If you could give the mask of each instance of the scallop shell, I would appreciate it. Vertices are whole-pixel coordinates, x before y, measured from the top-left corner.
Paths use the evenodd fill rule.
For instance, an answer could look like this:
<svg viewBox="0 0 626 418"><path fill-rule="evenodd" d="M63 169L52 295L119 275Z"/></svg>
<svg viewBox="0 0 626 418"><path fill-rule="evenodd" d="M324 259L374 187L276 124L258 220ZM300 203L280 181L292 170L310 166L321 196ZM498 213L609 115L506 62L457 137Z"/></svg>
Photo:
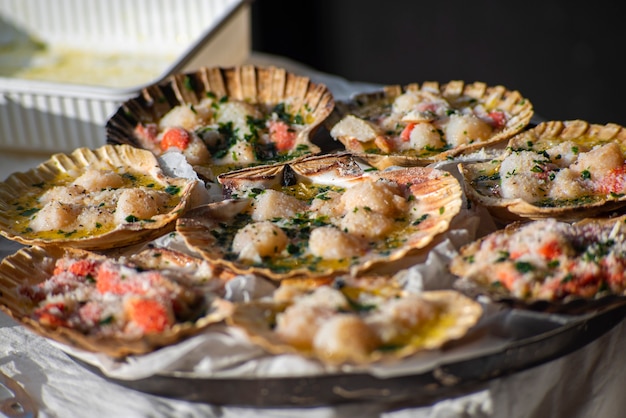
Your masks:
<svg viewBox="0 0 626 418"><path fill-rule="evenodd" d="M152 153L126 145L106 145L95 150L80 148L69 154L57 154L37 167L26 172L13 174L0 184L0 233L7 238L28 245L56 245L95 250L115 248L151 240L174 229L174 221L188 208L198 203L200 196L198 191L200 182L188 179L167 177L161 170L156 158ZM31 211L36 210L36 198L44 193L46 186L61 178L75 179L89 168L122 169L131 173L138 173L149 177L154 187L171 187L173 198L173 206L166 212L154 216L148 221L127 222L117 225L112 230L94 228L90 231L63 232L44 234L28 231L22 221L27 220L32 215ZM27 195L33 202L30 210L20 206L21 199Z"/></svg>
<svg viewBox="0 0 626 418"><path fill-rule="evenodd" d="M315 359L332 366L357 365L398 361L420 352L441 349L448 343L461 339L476 325L482 315L482 308L480 304L454 290L425 291L419 294L421 298L436 305L438 313L433 320L426 325L415 330L407 343L392 349L378 345L368 352L362 353L346 348L331 354L323 350L316 350L310 347L297 347L286 342L275 332L276 317L286 310L290 303L286 302L256 301L237 305L232 315L227 318L227 323L243 330L251 341L274 355L287 354L297 354ZM354 311L360 318L365 319L372 313L372 309ZM395 294L388 298L397 300L408 294Z"/></svg>
<svg viewBox="0 0 626 418"><path fill-rule="evenodd" d="M593 245L598 243L604 249L599 251L610 251L603 246L610 242L610 247L626 245L626 216L616 218L589 218L572 224L552 219L526 222L515 222L499 230L463 246L457 256L453 258L450 264L450 271L459 278L454 284L454 288L472 297L486 296L494 302L516 308L547 312L574 314L587 313L626 303L626 282L622 286L622 290L607 288L602 290L601 281L585 280L585 286L597 286L592 297L574 293L563 294L558 292L551 295L542 291L543 280L534 281L526 291L520 287L519 293L524 292L523 296L518 296L500 284L498 279L484 270L474 272L472 268L478 253L486 240L500 238L498 242L514 240L524 228L538 228L537 233L542 235L554 231L561 230L569 243L573 246L575 253L567 255L567 263L561 256L556 256L558 262L551 267L541 267L554 269L545 273L550 277L560 277L560 273L568 273L571 268L565 266L575 260L582 260ZM493 250L499 258L510 252L502 243ZM530 263L545 263L552 260L536 261L535 256L523 259Z"/></svg>
<svg viewBox="0 0 626 418"><path fill-rule="evenodd" d="M222 186L226 197L243 190L249 190L254 188L265 189L277 188L294 184L299 181L303 181L336 184L343 182L349 182L363 175L368 166L361 164L351 153L335 153L301 157L290 162L258 167L250 167L219 175L217 180Z"/></svg>
<svg viewBox="0 0 626 418"><path fill-rule="evenodd" d="M149 247L127 257L129 262L138 267L144 269L157 270L180 269L196 272L201 269L205 260L173 249L157 247ZM210 270L202 270L203 274L210 272L212 278L218 280L223 283L228 281L236 276L234 272L223 266L212 266Z"/></svg>
<svg viewBox="0 0 626 418"><path fill-rule="evenodd" d="M564 202L557 207L552 199L544 203L532 203L520 198L503 198L499 196L500 179L498 170L502 161L514 150L529 150L529 144L532 144L532 149L541 152L563 141L569 141L590 147L615 141L626 156L626 129L616 124L599 125L580 120L552 121L544 122L511 138L507 147L509 151L498 158L488 162L460 163L459 167L464 179L466 193L471 200L486 207L495 218L505 221L552 218L569 221L574 221L617 210L626 206L626 195L589 196Z"/></svg>
<svg viewBox="0 0 626 418"><path fill-rule="evenodd" d="M467 83L456 80L444 84L428 81L421 84L415 83L404 86L395 85L385 86L383 90L377 92L360 94L347 101L338 101L333 112L325 124L334 138L342 143L350 151L364 158L372 165L380 169L396 165L403 166L420 166L452 158L503 142L525 128L530 122L533 115L533 108L529 100L521 96L520 92L508 90L502 86L488 86L482 82ZM445 100L455 109L473 107L480 103L487 111L502 111L508 115L505 125L495 129L491 135L483 140L476 140L447 149L397 152L382 149L374 144L374 140L369 140L364 143L356 140L358 136L383 138L389 134L379 131L376 120L390 113L391 105L397 97L409 91L424 92Z"/></svg>
<svg viewBox="0 0 626 418"><path fill-rule="evenodd" d="M108 143L119 144L128 144L141 148L142 144L134 132L138 124L158 123L168 111L180 105L196 106L209 95L230 100L240 101L260 107L265 113L278 104L286 104L291 114L301 116L300 129L291 150L274 158L260 159L252 163L233 163L229 166L215 167L213 157L206 164L196 164L195 168L200 172L213 168L214 174L251 165L268 164L295 158L301 155L320 152L320 148L310 141L315 131L333 110L334 102L331 92L324 85L312 83L309 78L291 73L281 68L245 65L229 68L213 68L203 67L194 72L173 75L164 82L146 87L139 96L126 101L108 121L106 125L106 134Z"/></svg>
<svg viewBox="0 0 626 418"><path fill-rule="evenodd" d="M315 277L332 276L350 271L354 274L361 274L403 259L425 247L439 234L447 230L451 221L460 210L462 203L462 192L459 182L449 173L434 168L412 167L381 172L364 170L348 153L337 156L316 156L290 163L231 173L219 177L231 195L238 198L211 204L194 209L177 221L176 229L189 247L211 262L228 266L239 273L254 273L277 280L293 277ZM398 185L420 216L414 219L407 212L393 220L399 222L396 229L371 244L372 248L360 257L337 260L315 258L307 251L308 243L304 251L290 254L286 251L256 264L238 259L236 254L231 251L231 242L236 232L250 222L249 214L253 198L246 197L245 190L251 187L282 189L275 185L288 187L292 190L313 190L320 185L331 187L340 186L339 190L345 190L360 183L380 180ZM283 227L296 236L306 240L311 230L331 223L325 221L320 224L313 219L301 222L304 218L282 218L275 222L288 221ZM304 193L303 200L312 199L312 195ZM308 208L304 213L311 213Z"/></svg>
<svg viewBox="0 0 626 418"><path fill-rule="evenodd" d="M174 343L196 334L210 325L221 321L232 312L232 304L217 298L211 300L207 299L203 306L199 306L199 312L206 312L196 320L178 323L161 333L147 333L140 337L109 337L98 335L88 335L72 328L60 326L56 327L44 325L31 317L36 306L32 300L20 294L19 288L23 286L34 286L47 280L52 274L56 260L65 256L77 259L104 259L105 256L78 249L55 247L40 247L34 246L24 248L5 258L0 265L0 309L29 329L42 336L72 347L96 353L102 353L115 358L144 354Z"/></svg>

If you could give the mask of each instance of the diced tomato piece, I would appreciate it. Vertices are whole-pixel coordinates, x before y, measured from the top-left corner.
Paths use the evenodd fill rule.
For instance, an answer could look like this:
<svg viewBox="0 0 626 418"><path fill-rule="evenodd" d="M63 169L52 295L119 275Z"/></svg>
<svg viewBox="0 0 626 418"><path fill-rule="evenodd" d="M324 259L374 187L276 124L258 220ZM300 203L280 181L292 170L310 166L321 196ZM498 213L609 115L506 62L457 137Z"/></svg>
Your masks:
<svg viewBox="0 0 626 418"><path fill-rule="evenodd" d="M71 261L69 260L61 259L55 264L55 268L52 275L57 275L66 272L68 272L74 275L83 277L95 274L96 270L98 266L99 262L92 260L85 260L87 259Z"/></svg>
<svg viewBox="0 0 626 418"><path fill-rule="evenodd" d="M516 260L520 258L522 256L528 253L528 251L526 250L514 250L510 252L509 256L512 260Z"/></svg>
<svg viewBox="0 0 626 418"><path fill-rule="evenodd" d="M506 289L512 290L515 282L518 276L513 270L507 268L498 269L496 276L497 278L502 284Z"/></svg>
<svg viewBox="0 0 626 418"><path fill-rule="evenodd" d="M119 295L131 293L138 295L142 295L146 293L148 289L163 280L162 276L158 272L144 273L140 276L121 277L118 271L106 268L105 264L97 271L96 282L96 288L101 293L111 293Z"/></svg>
<svg viewBox="0 0 626 418"><path fill-rule="evenodd" d="M38 318L39 322L45 325L58 327L59 326L67 326L67 321L63 318L65 309L65 305L60 302L56 303L51 303L39 308L34 311L34 315Z"/></svg>
<svg viewBox="0 0 626 418"><path fill-rule="evenodd" d="M562 248L558 241L552 240L542 245L538 249L538 253L546 259L550 260L554 259L562 254Z"/></svg>
<svg viewBox="0 0 626 418"><path fill-rule="evenodd" d="M292 149L295 145L296 133L288 124L279 120L269 122L269 132L270 140L275 144L277 151L284 151Z"/></svg>
<svg viewBox="0 0 626 418"><path fill-rule="evenodd" d="M504 112L500 111L493 111L488 114L488 115L491 120L492 120L492 124L494 128L499 129L503 128L506 124L506 116Z"/></svg>
<svg viewBox="0 0 626 418"><path fill-rule="evenodd" d="M129 278L124 280L117 271L104 268L99 268L96 278L96 287L99 292L103 294L106 293L111 293L119 295L128 293L143 294L147 291L138 282Z"/></svg>
<svg viewBox="0 0 626 418"><path fill-rule="evenodd" d="M402 140L406 142L410 141L410 135L412 131L415 126L415 123L411 122L409 123L408 123L401 133L400 137L401 137Z"/></svg>
<svg viewBox="0 0 626 418"><path fill-rule="evenodd" d="M567 280L561 282L561 289L563 295L571 294L586 297L591 297L596 294L602 282L602 278L594 268L592 270L576 274L574 274ZM570 264L573 268L568 267L568 271L573 271L575 267L574 263Z"/></svg>
<svg viewBox="0 0 626 418"><path fill-rule="evenodd" d="M625 192L626 186L626 165L619 167L612 170L605 176L600 179L599 180L596 185L596 188L600 193L608 195L612 193L617 194L621 194Z"/></svg>
<svg viewBox="0 0 626 418"><path fill-rule="evenodd" d="M91 260L79 260L69 266L69 272L76 275L81 276L93 275L95 273L97 266L98 262Z"/></svg>
<svg viewBox="0 0 626 418"><path fill-rule="evenodd" d="M177 128L168 128L164 133L161 139L160 148L164 151L172 147L175 147L181 150L185 150L189 145L191 138L189 132L182 128L175 127Z"/></svg>
<svg viewBox="0 0 626 418"><path fill-rule="evenodd" d="M143 139L153 143L155 142L158 134L158 129L157 124L151 123L144 125L140 123L136 125L136 126L134 131L135 135L141 139Z"/></svg>
<svg viewBox="0 0 626 418"><path fill-rule="evenodd" d="M96 279L96 287L98 292L103 293L123 294L125 290L121 283L119 273L116 271L108 269L103 266L103 267L99 269Z"/></svg>
<svg viewBox="0 0 626 418"><path fill-rule="evenodd" d="M169 325L173 323L173 317L165 306L156 300L148 299L141 299L140 298L128 300L126 308L129 316L132 322L139 326L145 333L154 332L160 332L166 329Z"/></svg>

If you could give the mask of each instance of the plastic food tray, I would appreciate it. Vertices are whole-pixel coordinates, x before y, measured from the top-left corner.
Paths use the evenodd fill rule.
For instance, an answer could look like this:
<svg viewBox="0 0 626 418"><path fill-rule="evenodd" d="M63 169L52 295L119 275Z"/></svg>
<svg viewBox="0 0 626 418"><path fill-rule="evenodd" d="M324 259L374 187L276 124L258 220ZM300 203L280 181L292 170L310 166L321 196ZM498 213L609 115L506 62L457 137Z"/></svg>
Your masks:
<svg viewBox="0 0 626 418"><path fill-rule="evenodd" d="M46 153L55 152L69 152L79 147L99 147L105 143L104 127L108 119L124 101L139 94L142 88L162 80L174 73L193 70L203 66L230 66L243 63L250 53L249 0L136 0L0 0L0 65L10 59L11 65L17 65L11 56L12 48L20 48L24 39L33 40L45 50L68 49L85 53L118 56L117 70L125 74L124 64L136 60L123 57L158 55L156 75L136 84L115 86L112 82L88 84L20 76L4 71L0 76L0 150ZM17 61L26 67L36 60L23 53ZM108 61L97 61L101 72Z"/></svg>

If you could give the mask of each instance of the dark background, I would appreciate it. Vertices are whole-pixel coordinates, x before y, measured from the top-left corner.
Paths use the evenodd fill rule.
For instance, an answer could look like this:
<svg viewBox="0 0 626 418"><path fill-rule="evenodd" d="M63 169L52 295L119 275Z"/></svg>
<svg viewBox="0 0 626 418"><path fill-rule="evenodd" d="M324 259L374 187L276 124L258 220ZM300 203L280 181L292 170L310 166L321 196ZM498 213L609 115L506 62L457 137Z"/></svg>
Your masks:
<svg viewBox="0 0 626 418"><path fill-rule="evenodd" d="M322 71L340 76L349 80L387 84L404 84L429 80L444 82L452 80L482 81L490 85L502 84L509 89L518 91L533 103L536 115L553 120L583 119L593 123L618 123L626 126L626 14L621 13L620 2L547 0L540 2L469 1L315 0L254 0L252 4L252 45L254 50L284 56Z"/></svg>

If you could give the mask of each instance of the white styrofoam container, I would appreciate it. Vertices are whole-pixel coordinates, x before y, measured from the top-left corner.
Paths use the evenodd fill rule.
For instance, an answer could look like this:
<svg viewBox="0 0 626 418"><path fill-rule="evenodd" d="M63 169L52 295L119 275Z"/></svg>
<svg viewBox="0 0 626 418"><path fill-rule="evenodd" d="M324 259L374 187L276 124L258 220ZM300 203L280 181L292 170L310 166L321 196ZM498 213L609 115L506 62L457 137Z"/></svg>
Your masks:
<svg viewBox="0 0 626 418"><path fill-rule="evenodd" d="M0 76L0 150L23 151L32 153L69 152L79 147L97 148L105 143L105 123L124 101L139 94L143 87L158 82L171 74L194 70L202 66L229 66L241 64L247 59L250 49L249 0L8 0L0 0L0 28L9 26L28 33L50 45L61 45L79 50L146 54L152 51L171 54L172 60L158 77L132 87L107 87L42 81Z"/></svg>

